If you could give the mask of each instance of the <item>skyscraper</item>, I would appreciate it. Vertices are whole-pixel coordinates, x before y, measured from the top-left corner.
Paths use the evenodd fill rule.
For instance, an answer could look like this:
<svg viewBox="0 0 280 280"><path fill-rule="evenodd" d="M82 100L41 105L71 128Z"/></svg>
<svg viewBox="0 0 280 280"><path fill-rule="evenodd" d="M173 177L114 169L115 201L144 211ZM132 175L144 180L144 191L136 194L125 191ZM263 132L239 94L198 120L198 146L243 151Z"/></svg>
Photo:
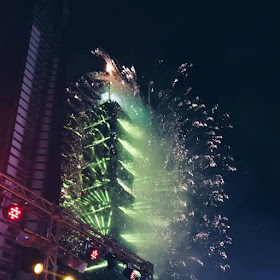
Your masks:
<svg viewBox="0 0 280 280"><path fill-rule="evenodd" d="M9 0L3 2L0 11L2 20L0 30L1 39L0 46L1 59L0 74L0 171L12 177L17 181L39 195L55 202L58 201L59 187L60 152L57 148L60 130L60 108L64 87L63 80L62 37L67 17L66 1L60 0L43 0L31 1ZM0 214L0 279L11 279L15 246L13 240L15 236L12 229ZM37 227L36 220L33 225L29 223L29 227ZM4 198L1 203L7 203Z"/></svg>

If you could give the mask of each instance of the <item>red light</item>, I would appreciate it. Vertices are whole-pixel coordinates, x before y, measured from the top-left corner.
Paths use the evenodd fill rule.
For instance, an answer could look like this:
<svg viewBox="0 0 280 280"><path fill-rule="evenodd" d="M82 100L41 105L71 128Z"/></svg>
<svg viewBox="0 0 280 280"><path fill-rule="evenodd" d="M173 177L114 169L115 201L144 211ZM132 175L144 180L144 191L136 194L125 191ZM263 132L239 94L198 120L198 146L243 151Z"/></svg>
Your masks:
<svg viewBox="0 0 280 280"><path fill-rule="evenodd" d="M127 268L124 269L123 274L125 277L126 278L130 280L135 280L136 272L136 270L127 267Z"/></svg>
<svg viewBox="0 0 280 280"><path fill-rule="evenodd" d="M136 275L136 271L134 270L133 270L130 275L130 280L134 280Z"/></svg>
<svg viewBox="0 0 280 280"><path fill-rule="evenodd" d="M20 208L21 207L15 206L10 206L8 210L7 214L9 218L9 219L13 220L17 220L20 219L22 212Z"/></svg>
<svg viewBox="0 0 280 280"><path fill-rule="evenodd" d="M98 258L99 254L98 250L96 249L92 250L92 251L90 255L90 259L92 260L96 260Z"/></svg>

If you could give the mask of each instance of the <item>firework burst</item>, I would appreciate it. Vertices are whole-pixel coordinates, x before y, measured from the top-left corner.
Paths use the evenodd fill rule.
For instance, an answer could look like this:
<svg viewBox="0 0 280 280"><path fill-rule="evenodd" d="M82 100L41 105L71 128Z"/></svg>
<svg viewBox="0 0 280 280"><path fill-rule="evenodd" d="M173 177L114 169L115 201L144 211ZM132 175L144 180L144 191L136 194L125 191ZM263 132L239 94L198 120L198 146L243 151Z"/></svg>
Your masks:
<svg viewBox="0 0 280 280"><path fill-rule="evenodd" d="M163 87L156 80L150 83L147 105L140 97L140 92L136 82L136 73L134 68L118 68L116 64L106 53L98 49L94 53L102 57L111 66L110 73L91 73L80 79L77 83L68 88L68 97L67 101L68 117L65 127L65 143L64 148L62 205L69 209L76 215L105 234L111 235L119 241L130 245L136 253L154 263L156 274L163 279L171 279L185 277L195 279L198 269L216 265L225 271L229 266L227 262L226 246L232 242L227 233L229 226L226 218L219 214L219 205L229 197L223 191L223 172L236 169L232 166L232 158L227 155L227 146L223 144L223 130L229 127L227 114L220 114L217 105L209 109L197 97L193 97L186 81L189 64L184 64L179 67L176 75L167 87Z"/></svg>

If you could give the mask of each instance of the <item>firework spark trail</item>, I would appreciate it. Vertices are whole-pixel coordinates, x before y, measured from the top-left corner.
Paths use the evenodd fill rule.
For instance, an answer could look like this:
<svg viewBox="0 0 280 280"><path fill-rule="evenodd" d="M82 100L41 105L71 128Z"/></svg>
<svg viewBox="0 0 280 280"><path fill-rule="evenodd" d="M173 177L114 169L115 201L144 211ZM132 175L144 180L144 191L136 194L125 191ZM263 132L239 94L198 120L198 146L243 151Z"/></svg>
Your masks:
<svg viewBox="0 0 280 280"><path fill-rule="evenodd" d="M176 243L172 239L170 249L181 247L181 250L175 250L170 262L177 275L186 275L186 271L190 278L194 279L196 272L194 263L202 267L209 266L211 262L217 265L223 270L229 267L225 250L226 245L231 244L231 239L227 234L228 227L227 218L219 215L219 204L229 197L221 189L224 182L221 172L228 170L233 171L232 158L226 155L226 147L222 142L222 130L229 126L226 120L229 115L216 112L219 107L215 106L209 110L204 104L200 102L198 97L192 98L189 89L185 87L188 64L184 64L179 68L177 76L168 90L152 90L158 94L155 99L159 104L157 117L161 130L166 134L172 136L168 140L170 144L166 159L167 167L171 168L178 177L178 187L182 191L187 202L185 212L181 217L175 217L174 229L175 229ZM182 238L181 231L186 232ZM158 102L158 98L163 101Z"/></svg>
<svg viewBox="0 0 280 280"><path fill-rule="evenodd" d="M158 270L170 275L176 271L180 274L194 276L188 272L187 264L195 262L201 266L205 265L211 260L224 270L230 266L226 263L227 256L225 250L226 245L231 243L231 239L227 234L228 227L226 218L218 214L219 204L228 198L222 188L224 181L220 172L227 170L232 171L236 169L231 165L232 158L225 154L226 147L222 142L222 130L229 126L226 121L228 114L219 114L217 105L208 110L198 97L192 98L190 92L190 88L186 88L187 69L193 65L186 64L181 65L176 76L168 89L156 88L156 83L152 82L150 88L152 103L159 104L152 109L152 114L155 120L147 124L147 110L141 100L137 99L138 107L133 104L123 104L122 108L126 111L129 109L132 122L136 122L134 116L145 116L142 122L135 123L147 137L141 138L141 144L132 141L132 146L138 147L142 158L134 158L132 170L137 174L133 186L136 199L133 211L129 215L139 222L134 227L136 234L125 234L126 239L137 244L141 240L142 247L138 245L138 252L156 263ZM138 92L135 80L135 72L125 68L125 70L120 77L120 72L116 72L118 77L113 80L123 83L122 76L128 77L128 82L132 84L130 92ZM185 247L184 254L177 253L178 247ZM169 269L164 269L168 257ZM129 85L125 87L129 90ZM138 202L141 206L137 207Z"/></svg>
<svg viewBox="0 0 280 280"><path fill-rule="evenodd" d="M196 279L197 267L203 268L213 265L218 265L223 271L229 267L227 262L226 247L231 241L227 234L228 227L227 219L219 214L219 206L227 197L222 188L224 181L221 172L236 169L231 165L232 159L227 155L226 148L222 142L222 131L227 125L228 115L219 113L217 105L208 110L198 97L193 98L186 82L189 64L182 64L168 88L163 88L155 81L150 83L149 106L145 105L141 99L136 81L136 73L134 68L129 69L124 67L120 71L114 61L104 52L98 49L94 53L112 65L113 71L109 74L99 73L98 78L103 83L109 83L111 99L118 104L128 117L118 118L117 123L118 139L117 148L120 154L118 161L121 167L134 176L132 186L127 185L124 178L118 176L117 183L128 192L132 193L135 199L132 206L117 206L129 219L119 231L120 236L135 246L136 253L154 263L156 274L163 279L173 279L182 276L192 279ZM71 197L68 186L64 195ZM104 115L99 121L105 121L108 115ZM91 202L94 192L87 196ZM87 220L92 223L96 226L96 222ZM95 73L90 75L95 78Z"/></svg>

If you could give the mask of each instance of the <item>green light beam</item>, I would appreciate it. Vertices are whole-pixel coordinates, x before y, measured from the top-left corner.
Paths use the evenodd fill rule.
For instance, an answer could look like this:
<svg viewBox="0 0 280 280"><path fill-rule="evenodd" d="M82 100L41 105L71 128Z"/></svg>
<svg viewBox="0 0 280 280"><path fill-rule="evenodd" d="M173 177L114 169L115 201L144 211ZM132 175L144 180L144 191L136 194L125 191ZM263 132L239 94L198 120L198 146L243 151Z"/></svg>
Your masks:
<svg viewBox="0 0 280 280"><path fill-rule="evenodd" d="M131 146L128 142L124 140L119 138L118 140L127 151L133 156L138 158L142 158L142 155L139 150Z"/></svg>

